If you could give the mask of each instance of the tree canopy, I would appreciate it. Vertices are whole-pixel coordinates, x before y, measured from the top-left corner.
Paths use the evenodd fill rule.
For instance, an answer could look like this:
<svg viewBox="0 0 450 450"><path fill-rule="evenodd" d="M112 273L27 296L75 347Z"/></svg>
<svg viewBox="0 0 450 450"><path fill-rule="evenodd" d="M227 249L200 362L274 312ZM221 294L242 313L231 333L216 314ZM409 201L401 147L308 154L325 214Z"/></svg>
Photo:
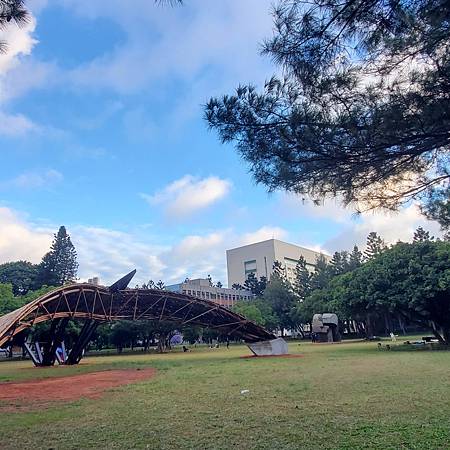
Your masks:
<svg viewBox="0 0 450 450"><path fill-rule="evenodd" d="M50 250L43 258L39 270L39 281L41 285L59 286L69 282L75 281L78 267L76 250L64 226L61 226L55 236Z"/></svg>
<svg viewBox="0 0 450 450"><path fill-rule="evenodd" d="M29 291L37 288L37 278L39 270L39 266L26 261L18 261L14 262L9 262L0 265L0 283L11 283L14 296L26 294Z"/></svg>
<svg viewBox="0 0 450 450"><path fill-rule="evenodd" d="M441 241L435 242L429 240L415 243L398 243L370 260L357 269L332 279L326 288L314 292L309 299L309 307L313 306L314 312L321 312L324 307L330 312L335 312L341 317L350 317L354 319L362 319L369 314L382 315L386 313L398 314L410 322L419 324L427 328L430 327L442 342L450 343L450 243Z"/></svg>
<svg viewBox="0 0 450 450"><path fill-rule="evenodd" d="M381 208L396 209L412 199L419 199L432 206L429 215L448 225L448 205L450 114L450 12L447 0L400 0L393 2L378 0L282 0L274 10L274 36L265 41L262 53L270 57L281 69L267 82L260 93L253 85L240 85L234 94L210 99L205 108L205 118L211 128L217 131L222 142L234 142L240 155L246 160L255 179L272 190L282 189L319 200L328 197L338 197L358 210Z"/></svg>

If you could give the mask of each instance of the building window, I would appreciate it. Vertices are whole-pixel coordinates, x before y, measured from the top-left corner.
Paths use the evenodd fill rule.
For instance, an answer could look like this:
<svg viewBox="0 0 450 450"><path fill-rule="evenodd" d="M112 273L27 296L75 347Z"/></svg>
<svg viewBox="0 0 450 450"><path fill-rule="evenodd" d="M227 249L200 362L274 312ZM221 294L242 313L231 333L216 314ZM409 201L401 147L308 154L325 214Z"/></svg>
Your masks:
<svg viewBox="0 0 450 450"><path fill-rule="evenodd" d="M244 266L245 278L248 278L248 275L252 273L255 274L256 274L257 270L256 260L249 260L251 261L246 261L244 262Z"/></svg>

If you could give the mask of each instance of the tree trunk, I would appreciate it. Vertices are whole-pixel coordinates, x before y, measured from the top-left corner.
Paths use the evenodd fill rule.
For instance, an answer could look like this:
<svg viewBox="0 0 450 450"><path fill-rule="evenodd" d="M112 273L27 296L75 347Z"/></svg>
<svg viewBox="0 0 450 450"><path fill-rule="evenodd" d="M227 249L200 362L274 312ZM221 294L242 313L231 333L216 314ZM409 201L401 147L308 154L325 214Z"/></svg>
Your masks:
<svg viewBox="0 0 450 450"><path fill-rule="evenodd" d="M367 314L366 319L366 337L369 338L373 336L373 327L372 320L370 314Z"/></svg>
<svg viewBox="0 0 450 450"><path fill-rule="evenodd" d="M400 315L397 316L400 328L402 330L402 334L405 335L406 335L406 331L404 325L404 323Z"/></svg>
<svg viewBox="0 0 450 450"><path fill-rule="evenodd" d="M436 325L432 320L431 323L432 331L435 336L439 341L441 344L445 344L445 340L444 339L439 332L436 327Z"/></svg>
<svg viewBox="0 0 450 450"><path fill-rule="evenodd" d="M392 332L391 327L389 321L388 313L384 313L385 330L385 334L388 335Z"/></svg>

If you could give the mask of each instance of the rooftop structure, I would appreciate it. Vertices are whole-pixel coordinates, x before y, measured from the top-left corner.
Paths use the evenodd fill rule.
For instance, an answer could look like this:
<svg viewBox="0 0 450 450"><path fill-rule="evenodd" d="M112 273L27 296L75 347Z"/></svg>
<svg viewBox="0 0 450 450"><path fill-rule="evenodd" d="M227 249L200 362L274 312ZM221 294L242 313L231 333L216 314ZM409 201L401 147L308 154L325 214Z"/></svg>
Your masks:
<svg viewBox="0 0 450 450"><path fill-rule="evenodd" d="M166 286L166 290L167 290L193 296L200 299L209 300L220 305L230 308L239 300L248 300L253 297L252 293L249 291L241 289L234 289L219 287L212 285L209 279L195 279L191 280L187 279L182 283Z"/></svg>
<svg viewBox="0 0 450 450"><path fill-rule="evenodd" d="M292 282L295 274L295 267L301 255L305 258L307 266L311 271L314 271L316 260L320 253L309 249L275 239L271 239L264 241L228 250L226 251L227 259L228 285L238 284L243 285L251 272L258 278L265 276L269 281L271 276L274 262L277 261L281 263L285 271L287 279ZM323 256L328 260L330 258L327 254Z"/></svg>

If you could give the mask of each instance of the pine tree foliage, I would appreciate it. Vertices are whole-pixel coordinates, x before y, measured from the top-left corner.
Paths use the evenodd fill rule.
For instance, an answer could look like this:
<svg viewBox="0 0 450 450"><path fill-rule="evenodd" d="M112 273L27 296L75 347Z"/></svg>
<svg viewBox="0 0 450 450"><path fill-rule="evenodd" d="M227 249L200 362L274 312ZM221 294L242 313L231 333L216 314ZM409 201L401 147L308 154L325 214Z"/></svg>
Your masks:
<svg viewBox="0 0 450 450"><path fill-rule="evenodd" d="M295 267L295 279L293 284L293 288L296 295L301 302L308 296L311 291L311 279L312 275L308 269L305 258L301 255Z"/></svg>
<svg viewBox="0 0 450 450"><path fill-rule="evenodd" d="M276 275L281 278L285 278L286 274L285 269L280 261L274 261L272 271L272 273Z"/></svg>
<svg viewBox="0 0 450 450"><path fill-rule="evenodd" d="M332 276L332 272L330 268L324 255L320 254L316 259L315 269L312 275L311 280L311 286L312 290L325 288Z"/></svg>
<svg viewBox="0 0 450 450"><path fill-rule="evenodd" d="M387 247L383 239L375 232L370 232L367 238L366 247L364 251L364 257L366 260L370 260L381 254Z"/></svg>
<svg viewBox="0 0 450 450"><path fill-rule="evenodd" d="M348 271L349 261L349 256L347 251L342 251L340 252L335 252L330 262L330 269L333 275L339 275L344 273Z"/></svg>
<svg viewBox="0 0 450 450"><path fill-rule="evenodd" d="M430 233L429 232L424 230L422 227L418 227L416 231L414 232L413 241L414 242L422 242L434 240L434 237L430 237Z"/></svg>
<svg viewBox="0 0 450 450"><path fill-rule="evenodd" d="M261 296L266 288L267 284L267 280L264 276L262 277L258 280L254 273L250 273L247 278L244 284L244 288L250 291L256 296Z"/></svg>
<svg viewBox="0 0 450 450"><path fill-rule="evenodd" d="M352 251L349 255L348 268L349 272L359 267L363 264L363 254L355 244Z"/></svg>
<svg viewBox="0 0 450 450"><path fill-rule="evenodd" d="M234 142L239 153L248 164L255 179L271 190L282 189L312 198L317 201L327 197L337 197L361 210L376 208L396 209L414 198L427 202L430 195L440 191L448 201L450 122L450 10L448 0L282 0L274 10L274 35L264 43L263 52L280 67L279 74L268 80L261 93L252 85L240 85L234 94L211 99L205 109L205 118L211 128L217 131L222 142ZM450 220L448 205L443 207L442 198L436 205L435 211L441 220Z"/></svg>
<svg viewBox="0 0 450 450"><path fill-rule="evenodd" d="M25 7L23 0L0 0L0 31L8 26L9 23L14 22L17 26L21 27L29 22L30 18L29 14ZM0 40L0 54L6 52L8 48L8 44L5 42Z"/></svg>
<svg viewBox="0 0 450 450"><path fill-rule="evenodd" d="M39 274L39 280L41 285L54 286L60 286L66 283L75 281L76 279L78 266L76 250L64 226L61 226L55 235L49 252L44 256L40 265Z"/></svg>

